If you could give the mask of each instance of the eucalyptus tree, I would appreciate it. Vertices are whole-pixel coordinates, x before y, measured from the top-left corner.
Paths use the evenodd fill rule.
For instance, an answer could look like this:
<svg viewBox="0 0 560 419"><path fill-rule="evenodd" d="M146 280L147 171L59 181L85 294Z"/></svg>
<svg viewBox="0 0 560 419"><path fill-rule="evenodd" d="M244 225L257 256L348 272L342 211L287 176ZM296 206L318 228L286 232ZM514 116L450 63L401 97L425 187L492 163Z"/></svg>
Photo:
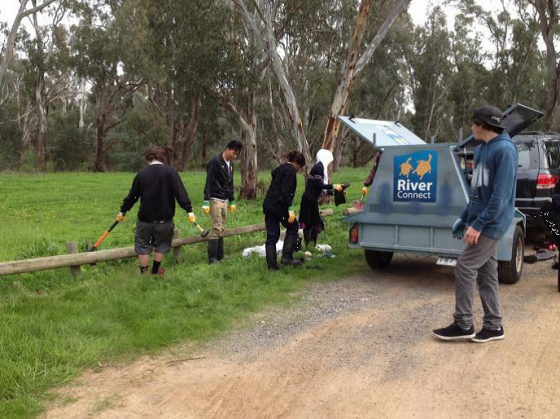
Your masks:
<svg viewBox="0 0 560 419"><path fill-rule="evenodd" d="M46 170L49 130L49 112L56 101L62 104L66 103L65 97L69 86L70 71L68 65L68 56L69 52L66 28L61 23L67 12L66 2L60 1L49 15L53 18L48 25L39 25L38 12L33 13L30 18L34 32L34 38L27 39L25 51L28 58L27 63L28 77L32 80L31 87L35 103L38 130L35 150L38 170L42 171ZM32 0L32 5L37 9L37 0Z"/></svg>
<svg viewBox="0 0 560 419"><path fill-rule="evenodd" d="M109 132L124 121L125 110L130 104L131 95L144 83L141 76L131 69L142 52L135 48L136 44L132 42L139 27L130 24L135 15L134 4L120 0L103 0L105 1L78 2L76 12L79 17L79 24L72 27L72 60L77 76L92 81L91 97L97 108L95 147L93 162L93 170L99 172L106 170L106 154L107 150L106 139Z"/></svg>
<svg viewBox="0 0 560 419"><path fill-rule="evenodd" d="M560 131L560 60L558 56L557 47L559 28L558 16L559 4L558 0L518 0L521 9L529 5L536 11L539 25L540 33L546 49L547 88L546 101L546 126L548 130L555 131Z"/></svg>
<svg viewBox="0 0 560 419"><path fill-rule="evenodd" d="M232 68L228 65L230 50L225 34L229 24L227 11L223 0L194 0L187 2L176 0L142 0L146 7L148 35L146 45L151 67L147 75L150 100L156 110L165 118L168 128L168 139L165 145L170 163L180 170L184 170L187 160L191 155L205 101L208 101L208 93L230 84Z"/></svg>
<svg viewBox="0 0 560 419"><path fill-rule="evenodd" d="M27 8L29 0L20 0L20 6L10 30L6 42L2 60L0 64L0 85L1 85L11 59L13 54L13 50L16 40L17 32L22 20L26 17L43 10L43 9L59 0L44 0L40 3L34 2L32 8ZM3 0L7 2L12 0Z"/></svg>
<svg viewBox="0 0 560 419"><path fill-rule="evenodd" d="M340 124L338 116L345 112L347 108L349 94L355 79L369 61L400 13L408 6L410 0L396 0L388 5L383 1L376 2L378 14L386 16L372 40L364 40L363 37L367 20L372 4L372 0L361 0L357 14L353 32L348 44L347 54L340 73L340 79L332 103L324 133L322 147L331 150L335 150ZM362 52L363 42L365 41L366 45Z"/></svg>
<svg viewBox="0 0 560 419"><path fill-rule="evenodd" d="M449 118L447 106L447 97L452 69L449 53L451 46L451 35L447 29L447 23L445 15L440 7L434 7L424 25L417 28L414 35L415 41L411 48L407 51L407 59L411 73L410 80L415 113L412 120L416 134L426 140L433 136L441 134Z"/></svg>

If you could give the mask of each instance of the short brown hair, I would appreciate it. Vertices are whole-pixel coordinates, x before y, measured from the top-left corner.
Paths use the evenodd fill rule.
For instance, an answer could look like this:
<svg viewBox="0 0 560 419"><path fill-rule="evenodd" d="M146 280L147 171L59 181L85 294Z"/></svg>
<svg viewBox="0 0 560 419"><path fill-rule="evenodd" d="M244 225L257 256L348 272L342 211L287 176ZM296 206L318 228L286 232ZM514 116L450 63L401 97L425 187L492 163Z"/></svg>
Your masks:
<svg viewBox="0 0 560 419"><path fill-rule="evenodd" d="M145 152L145 159L149 162L156 160L161 162L165 162L166 156L166 152L164 148L160 146L156 145L152 145L147 148Z"/></svg>

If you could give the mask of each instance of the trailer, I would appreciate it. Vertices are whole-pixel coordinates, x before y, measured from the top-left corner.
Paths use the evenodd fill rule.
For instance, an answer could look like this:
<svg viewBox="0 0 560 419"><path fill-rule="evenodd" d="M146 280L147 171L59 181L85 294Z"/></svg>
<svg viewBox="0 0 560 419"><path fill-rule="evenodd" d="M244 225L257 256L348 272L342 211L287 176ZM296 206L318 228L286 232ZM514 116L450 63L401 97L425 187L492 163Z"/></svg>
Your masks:
<svg viewBox="0 0 560 419"><path fill-rule="evenodd" d="M372 269L383 269L389 266L394 254L398 252L437 256L438 265L454 266L466 243L452 237L451 228L469 201L469 168L466 163L477 143L472 136L460 143L428 144L398 122L382 121L345 117L338 118L362 139L382 152L374 179L362 211L342 219L352 225L349 231L349 247L364 249L366 261ZM511 284L518 282L522 275L525 244L526 221L524 215L518 210L506 234L500 241L498 249L498 269L500 282ZM504 113L503 123L512 136L525 129L543 114L517 103Z"/></svg>

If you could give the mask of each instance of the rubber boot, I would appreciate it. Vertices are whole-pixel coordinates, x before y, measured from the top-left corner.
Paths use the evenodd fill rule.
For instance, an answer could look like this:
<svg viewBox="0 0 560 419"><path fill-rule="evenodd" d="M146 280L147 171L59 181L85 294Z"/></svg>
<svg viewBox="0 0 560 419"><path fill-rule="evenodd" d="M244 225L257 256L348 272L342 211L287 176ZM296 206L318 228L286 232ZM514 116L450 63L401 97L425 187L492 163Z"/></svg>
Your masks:
<svg viewBox="0 0 560 419"><path fill-rule="evenodd" d="M212 240L208 240L208 254L209 264L213 264L218 262L217 256L218 254L218 244L219 240L217 239L210 239Z"/></svg>
<svg viewBox="0 0 560 419"><path fill-rule="evenodd" d="M300 266L302 262L299 260L294 260L293 255L296 239L296 235L288 234L285 237L284 243L282 251L282 264L293 266Z"/></svg>
<svg viewBox="0 0 560 419"><path fill-rule="evenodd" d="M224 241L223 237L220 237L218 240L217 256L217 260L219 261L223 260L224 256Z"/></svg>
<svg viewBox="0 0 560 419"><path fill-rule="evenodd" d="M279 268L277 264L277 257L276 246L275 244L271 245L270 244L266 244L265 246L266 256L267 265L269 270L279 270Z"/></svg>

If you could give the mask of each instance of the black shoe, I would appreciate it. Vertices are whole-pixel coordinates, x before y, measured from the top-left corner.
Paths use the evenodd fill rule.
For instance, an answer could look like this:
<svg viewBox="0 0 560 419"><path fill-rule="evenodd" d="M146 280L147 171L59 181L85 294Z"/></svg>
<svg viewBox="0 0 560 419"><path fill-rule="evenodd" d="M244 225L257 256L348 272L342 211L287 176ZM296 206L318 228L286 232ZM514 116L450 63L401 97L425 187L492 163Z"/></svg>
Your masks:
<svg viewBox="0 0 560 419"><path fill-rule="evenodd" d="M223 237L222 237L218 239L217 258L218 262L219 261L223 260L224 256L224 241Z"/></svg>
<svg viewBox="0 0 560 419"><path fill-rule="evenodd" d="M283 247L282 252L282 264L293 266L300 266L302 262L299 260L293 260L293 254L296 242L296 234L287 234L285 238Z"/></svg>
<svg viewBox="0 0 560 419"><path fill-rule="evenodd" d="M500 326L500 329L490 329L484 328L473 337L471 341L479 343L482 343L494 340L499 340L504 339L505 335L504 328Z"/></svg>
<svg viewBox="0 0 560 419"><path fill-rule="evenodd" d="M474 328L472 325L470 329L464 329L459 326L455 323L445 328L437 329L433 330L432 334L436 337L443 340L453 340L470 339L475 337Z"/></svg>
<svg viewBox="0 0 560 419"><path fill-rule="evenodd" d="M271 245L267 244L265 245L266 257L267 265L269 270L279 270L279 268L277 264L277 258L276 245Z"/></svg>
<svg viewBox="0 0 560 419"><path fill-rule="evenodd" d="M218 251L218 239L210 239L212 240L208 240L208 254L209 264L213 264L218 262L218 257L217 259Z"/></svg>

